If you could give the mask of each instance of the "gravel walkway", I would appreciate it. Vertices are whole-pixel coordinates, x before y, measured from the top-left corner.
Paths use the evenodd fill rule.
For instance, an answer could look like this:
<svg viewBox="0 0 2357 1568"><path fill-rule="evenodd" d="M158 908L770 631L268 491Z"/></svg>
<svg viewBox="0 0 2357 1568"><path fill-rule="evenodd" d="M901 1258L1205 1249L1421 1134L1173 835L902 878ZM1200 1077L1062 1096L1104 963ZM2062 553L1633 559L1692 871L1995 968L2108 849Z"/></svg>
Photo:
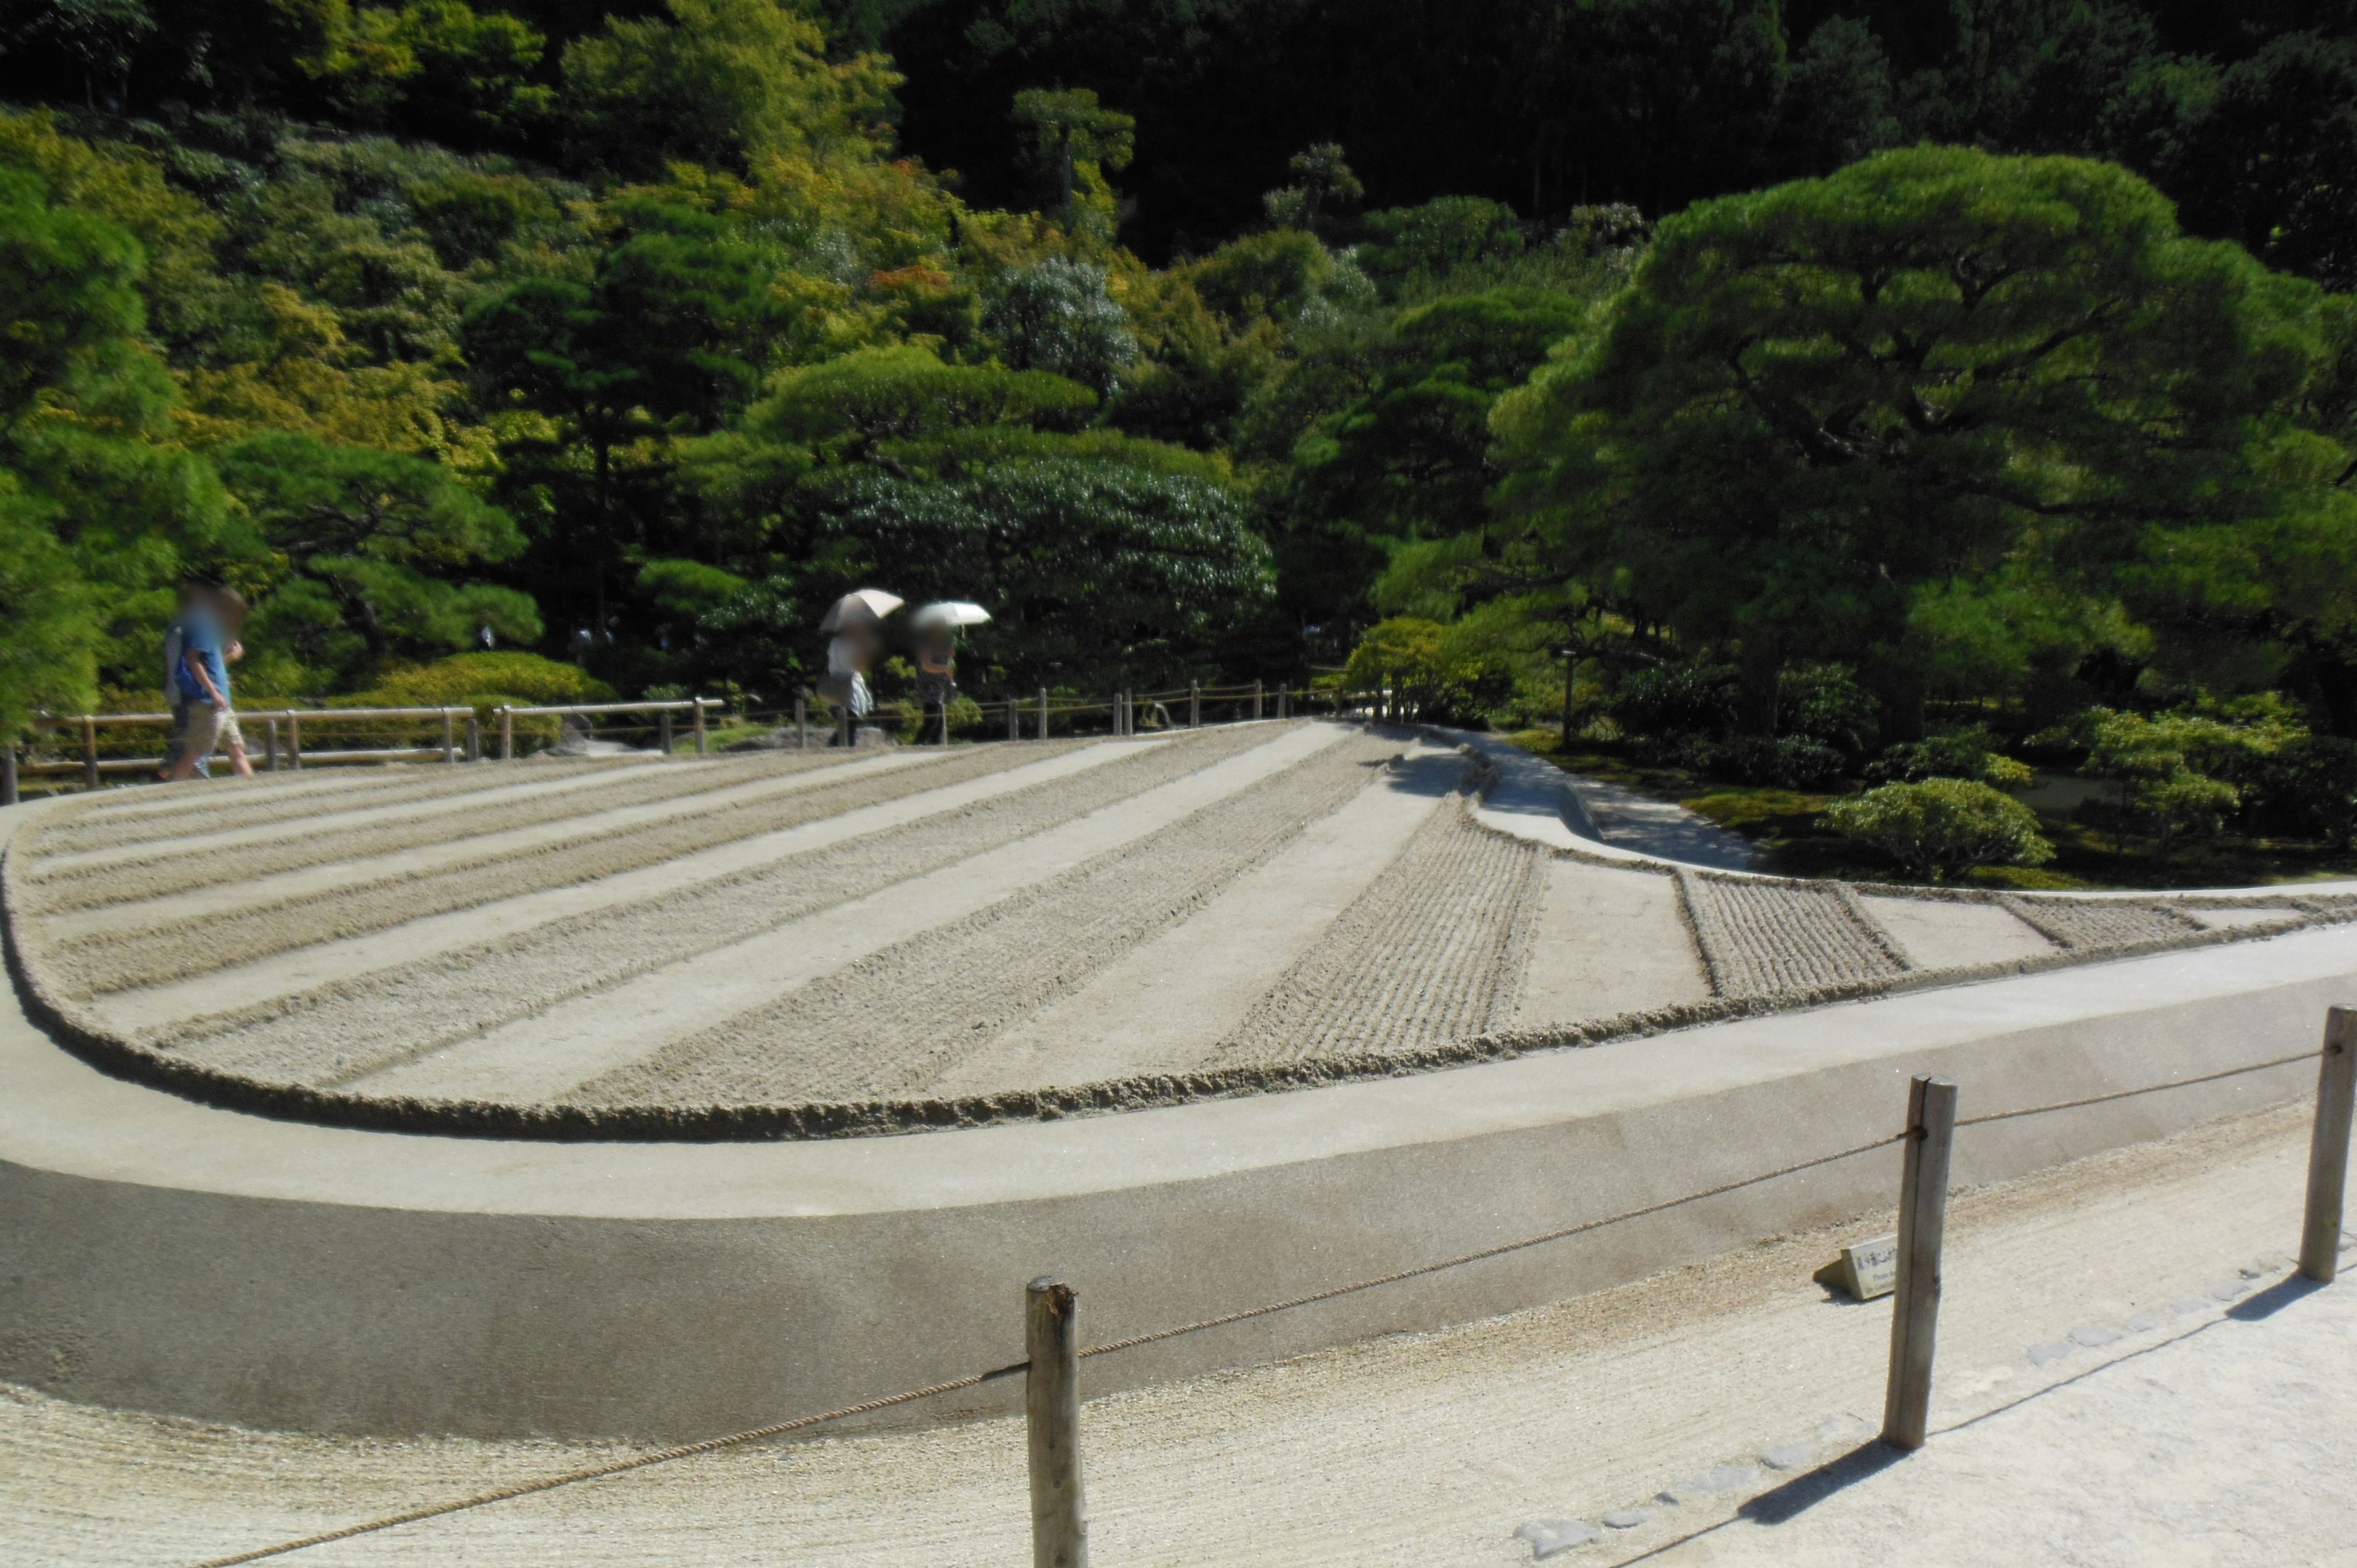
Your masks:
<svg viewBox="0 0 2357 1568"><path fill-rule="evenodd" d="M1142 1568L1502 1568L1533 1561L1526 1526L1577 1526L1604 1539L1547 1560L1565 1568L1632 1563L2112 1568L2342 1565L2357 1535L2357 1491L2341 1477L2357 1423L2357 1291L2350 1282L2307 1296L2279 1287L2280 1262L2253 1257L2297 1235L2307 1113L2296 1107L2107 1155L1952 1201L1931 1445L1901 1464L1866 1472L1838 1465L1878 1416L1889 1306L1832 1302L1807 1276L1843 1242L1889 1228L1887 1212L1830 1233L1781 1240L1614 1290L1509 1317L1088 1401L1082 1444L1097 1561ZM895 1561L990 1568L1028 1560L1022 1423L996 1419L913 1432L734 1450L305 1552L292 1567L726 1568L775 1561L818 1568ZM622 1450L544 1444L359 1441L250 1432L105 1411L0 1390L0 1555L14 1568L164 1568L588 1464Z"/></svg>
<svg viewBox="0 0 2357 1568"><path fill-rule="evenodd" d="M759 1102L792 1097L823 1100L923 1091L971 1053L1143 940L1187 916L1234 879L1369 785L1372 772L1404 749L1398 741L1353 736L1200 811L1143 843L1107 853L1054 878L828 974L793 994L787 1005L739 1016L560 1097L575 1104Z"/></svg>

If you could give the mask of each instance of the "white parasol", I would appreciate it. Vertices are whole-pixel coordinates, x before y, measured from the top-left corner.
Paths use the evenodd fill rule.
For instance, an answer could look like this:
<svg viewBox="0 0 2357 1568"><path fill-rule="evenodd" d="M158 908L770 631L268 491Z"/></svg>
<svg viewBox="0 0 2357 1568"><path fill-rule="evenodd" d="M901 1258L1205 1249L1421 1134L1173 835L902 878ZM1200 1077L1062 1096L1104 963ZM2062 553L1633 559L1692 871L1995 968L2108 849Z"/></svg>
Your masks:
<svg viewBox="0 0 2357 1568"><path fill-rule="evenodd" d="M957 628L989 623L993 618L988 611L977 604L965 601L942 601L926 605L912 615L911 623L915 628L924 628L938 625Z"/></svg>
<svg viewBox="0 0 2357 1568"><path fill-rule="evenodd" d="M863 618L878 621L899 607L905 600L881 589L862 588L845 595L828 611L820 625L820 631L829 633L842 629L847 623Z"/></svg>

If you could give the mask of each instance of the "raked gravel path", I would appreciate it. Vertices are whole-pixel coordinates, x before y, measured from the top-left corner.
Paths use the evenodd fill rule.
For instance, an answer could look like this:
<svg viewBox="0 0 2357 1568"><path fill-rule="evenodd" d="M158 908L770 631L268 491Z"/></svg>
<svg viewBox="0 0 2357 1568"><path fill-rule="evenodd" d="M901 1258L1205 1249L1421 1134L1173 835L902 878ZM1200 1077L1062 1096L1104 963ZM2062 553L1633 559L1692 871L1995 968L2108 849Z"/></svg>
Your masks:
<svg viewBox="0 0 2357 1568"><path fill-rule="evenodd" d="M1841 1305L1808 1279L1838 1243L1888 1227L1883 1214L1531 1313L1089 1401L1082 1416L1095 1562L1104 1565L1443 1567L1532 1562L1532 1538L1601 1537L1548 1557L1556 1563L2082 1566L2346 1564L2357 1559L2357 1491L2344 1458L2357 1437L2357 1280L2312 1293L2284 1283L2304 1177L2307 1109L2295 1105L1961 1196L1952 1205L1931 1444L1897 1465L1858 1452L1878 1412L1889 1304ZM915 1433L834 1438L726 1452L312 1550L286 1559L302 1568L381 1564L863 1565L887 1560L1000 1568L1027 1555L1022 1425L999 1418ZM623 1450L522 1444L357 1441L240 1431L81 1407L0 1388L0 1559L17 1568L162 1568L620 1455Z"/></svg>

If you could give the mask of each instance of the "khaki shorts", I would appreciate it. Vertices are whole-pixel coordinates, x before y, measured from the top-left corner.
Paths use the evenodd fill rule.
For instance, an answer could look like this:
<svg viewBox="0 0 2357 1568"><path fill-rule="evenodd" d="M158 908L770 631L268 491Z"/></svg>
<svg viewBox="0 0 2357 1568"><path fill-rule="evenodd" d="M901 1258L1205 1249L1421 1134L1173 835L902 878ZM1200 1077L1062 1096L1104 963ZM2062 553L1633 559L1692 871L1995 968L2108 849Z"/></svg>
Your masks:
<svg viewBox="0 0 2357 1568"><path fill-rule="evenodd" d="M216 745L225 750L242 750L245 747L236 714L232 710L221 714L216 737Z"/></svg>
<svg viewBox="0 0 2357 1568"><path fill-rule="evenodd" d="M197 702L188 705L187 725L181 739L181 755L193 757L200 760L209 759L224 736L236 734L234 715L229 711L216 709L208 703Z"/></svg>

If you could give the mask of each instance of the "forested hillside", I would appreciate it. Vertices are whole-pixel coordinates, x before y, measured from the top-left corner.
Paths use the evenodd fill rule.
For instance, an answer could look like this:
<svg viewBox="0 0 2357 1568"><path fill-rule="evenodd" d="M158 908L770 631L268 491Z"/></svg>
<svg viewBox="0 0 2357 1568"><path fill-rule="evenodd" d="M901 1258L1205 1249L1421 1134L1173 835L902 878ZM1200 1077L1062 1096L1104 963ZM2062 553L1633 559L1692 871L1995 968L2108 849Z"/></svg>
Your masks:
<svg viewBox="0 0 2357 1568"><path fill-rule="evenodd" d="M95 702L151 702L158 635L181 575L231 583L253 601L248 696L538 695L551 683L735 692L774 706L809 678L823 605L861 581L991 606L964 678L981 692L1208 678L1394 680L1437 715L1571 729L1714 775L1801 783L1985 770L2039 745L2114 771L2161 841L2261 809L2341 838L2356 822L2357 533L2351 510L2357 221L2357 27L2344 6L2283 0L2234 12L2171 1L1609 0L1468 7L1401 0L674 0L621 9L437 0L16 0L0 39L0 301L9 338L0 404L0 731ZM1907 759L1947 732L1987 765Z"/></svg>

